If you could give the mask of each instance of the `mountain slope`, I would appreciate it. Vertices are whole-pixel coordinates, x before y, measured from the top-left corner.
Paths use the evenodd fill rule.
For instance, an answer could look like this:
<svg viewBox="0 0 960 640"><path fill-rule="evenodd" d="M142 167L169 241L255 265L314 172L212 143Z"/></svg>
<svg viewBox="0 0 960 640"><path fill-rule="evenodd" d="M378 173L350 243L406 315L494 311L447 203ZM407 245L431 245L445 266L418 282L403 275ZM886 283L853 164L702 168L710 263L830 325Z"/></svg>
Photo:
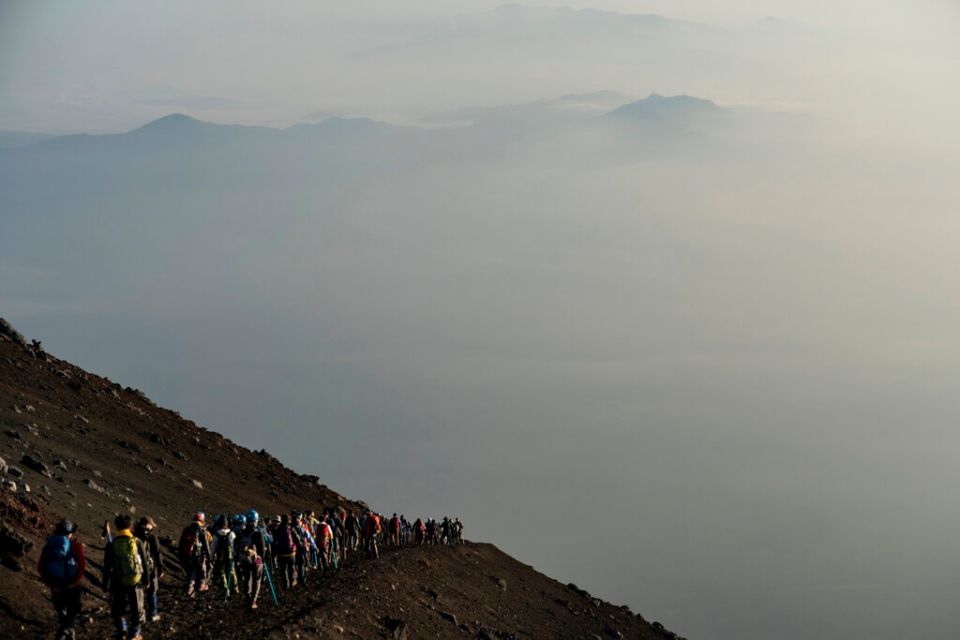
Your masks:
<svg viewBox="0 0 960 640"><path fill-rule="evenodd" d="M43 539L57 519L66 515L78 523L92 563L87 577L81 637L105 637L110 631L97 576L102 550L99 526L118 511L154 516L161 536L176 538L195 510L232 513L255 506L264 514L333 505L362 509L363 503L348 500L326 487L315 477L292 472L266 452L252 452L153 403L143 395L46 354L0 321L0 453L9 469L0 469L18 488L0 492L0 612L0 637L49 637L53 618L34 568ZM178 570L167 547L168 576L161 590L162 623L147 628L147 637L234 638L285 637L392 637L567 638L614 637L647 638L674 637L623 609L598 601L582 591L547 578L487 544L468 543L454 548L412 548L386 552L379 561L353 560L332 576L313 574L311 585L282 595L280 608L267 603L253 614L213 597L181 600Z"/></svg>

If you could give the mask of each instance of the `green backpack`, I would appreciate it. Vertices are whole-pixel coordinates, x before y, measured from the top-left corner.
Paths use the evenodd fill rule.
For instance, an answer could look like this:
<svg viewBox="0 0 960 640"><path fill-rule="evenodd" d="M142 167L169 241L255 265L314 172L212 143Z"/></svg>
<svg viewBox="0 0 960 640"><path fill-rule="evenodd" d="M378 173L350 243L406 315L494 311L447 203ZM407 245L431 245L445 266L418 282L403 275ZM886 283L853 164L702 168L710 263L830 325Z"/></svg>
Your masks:
<svg viewBox="0 0 960 640"><path fill-rule="evenodd" d="M131 536L115 537L114 544L115 568L114 573L118 581L122 586L131 587L140 583L143 573L143 566L136 539Z"/></svg>

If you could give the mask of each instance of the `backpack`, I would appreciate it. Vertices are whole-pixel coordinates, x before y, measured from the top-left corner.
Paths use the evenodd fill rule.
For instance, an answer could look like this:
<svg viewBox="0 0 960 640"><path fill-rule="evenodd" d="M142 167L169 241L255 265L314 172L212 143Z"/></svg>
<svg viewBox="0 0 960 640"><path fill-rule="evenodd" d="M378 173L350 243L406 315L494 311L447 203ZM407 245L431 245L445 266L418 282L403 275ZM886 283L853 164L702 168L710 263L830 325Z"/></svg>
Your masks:
<svg viewBox="0 0 960 640"><path fill-rule="evenodd" d="M114 557L114 575L121 586L132 587L140 583L143 573L143 565L137 543L137 539L131 536L119 536L113 541Z"/></svg>
<svg viewBox="0 0 960 640"><path fill-rule="evenodd" d="M295 553L297 548L292 528L292 526L284 526L277 530L276 535L276 541L277 549L279 554L287 555Z"/></svg>
<svg viewBox="0 0 960 640"><path fill-rule="evenodd" d="M244 529L236 541L236 553L239 563L246 565L255 564L259 557L256 544L253 538L253 532L246 532Z"/></svg>
<svg viewBox="0 0 960 640"><path fill-rule="evenodd" d="M320 522L317 527L317 542L319 546L325 549L328 545L329 541L332 537L332 531L330 526L325 522Z"/></svg>
<svg viewBox="0 0 960 640"><path fill-rule="evenodd" d="M229 537L232 532L228 530L224 532L217 531L215 534L217 538L217 556L216 560L218 563L222 562L229 563L233 561L234 553L233 545L229 541Z"/></svg>
<svg viewBox="0 0 960 640"><path fill-rule="evenodd" d="M76 577L78 568L76 560L72 552L72 546L69 537L64 535L54 535L49 537L43 549L44 562L44 573L45 577L57 583L66 585L72 582Z"/></svg>
<svg viewBox="0 0 960 640"><path fill-rule="evenodd" d="M199 557L202 552L202 543L199 536L198 528L194 526L190 526L184 532L181 538L181 542L179 551L181 559L186 563L188 563Z"/></svg>

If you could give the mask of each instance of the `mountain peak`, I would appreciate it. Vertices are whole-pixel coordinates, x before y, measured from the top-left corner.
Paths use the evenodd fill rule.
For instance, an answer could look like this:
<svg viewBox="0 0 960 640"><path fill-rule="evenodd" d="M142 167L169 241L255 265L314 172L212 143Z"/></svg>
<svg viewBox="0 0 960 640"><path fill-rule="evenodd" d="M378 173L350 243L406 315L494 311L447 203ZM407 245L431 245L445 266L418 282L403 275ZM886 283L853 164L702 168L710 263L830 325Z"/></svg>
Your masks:
<svg viewBox="0 0 960 640"><path fill-rule="evenodd" d="M165 133L187 131L195 131L206 127L217 126L196 119L182 113L173 113L147 123L134 130L134 132L160 132Z"/></svg>
<svg viewBox="0 0 960 640"><path fill-rule="evenodd" d="M721 112L724 110L711 101L687 95L665 96L652 92L647 98L623 105L612 111L608 115L645 118L665 118L688 117Z"/></svg>

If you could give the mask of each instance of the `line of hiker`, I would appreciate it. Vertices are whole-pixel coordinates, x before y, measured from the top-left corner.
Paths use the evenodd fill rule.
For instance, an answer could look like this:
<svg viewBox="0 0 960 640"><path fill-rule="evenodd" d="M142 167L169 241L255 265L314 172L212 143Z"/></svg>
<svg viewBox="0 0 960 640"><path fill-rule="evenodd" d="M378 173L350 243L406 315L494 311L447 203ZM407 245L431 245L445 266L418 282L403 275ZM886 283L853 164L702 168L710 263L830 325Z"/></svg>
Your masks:
<svg viewBox="0 0 960 640"><path fill-rule="evenodd" d="M463 526L459 519L416 519L413 523L395 513L389 519L369 510L359 513L338 507L276 515L265 521L254 508L243 514L215 516L210 524L205 514L198 511L180 536L177 553L184 576L184 592L188 598L211 590L228 601L240 595L244 607L256 611L264 581L274 605L280 604L278 589L287 590L307 584L311 572L336 571L350 557L362 553L369 559L379 558L380 548L463 543ZM159 586L165 572L154 520L142 516L134 525L129 515L118 515L112 525L104 524L105 545L102 586L109 599L116 639L141 639L144 623L159 621ZM85 546L76 539L77 527L65 519L59 523L42 550L37 570L51 590L51 599L57 614L57 640L75 639L74 626L81 607L82 580L86 566Z"/></svg>

